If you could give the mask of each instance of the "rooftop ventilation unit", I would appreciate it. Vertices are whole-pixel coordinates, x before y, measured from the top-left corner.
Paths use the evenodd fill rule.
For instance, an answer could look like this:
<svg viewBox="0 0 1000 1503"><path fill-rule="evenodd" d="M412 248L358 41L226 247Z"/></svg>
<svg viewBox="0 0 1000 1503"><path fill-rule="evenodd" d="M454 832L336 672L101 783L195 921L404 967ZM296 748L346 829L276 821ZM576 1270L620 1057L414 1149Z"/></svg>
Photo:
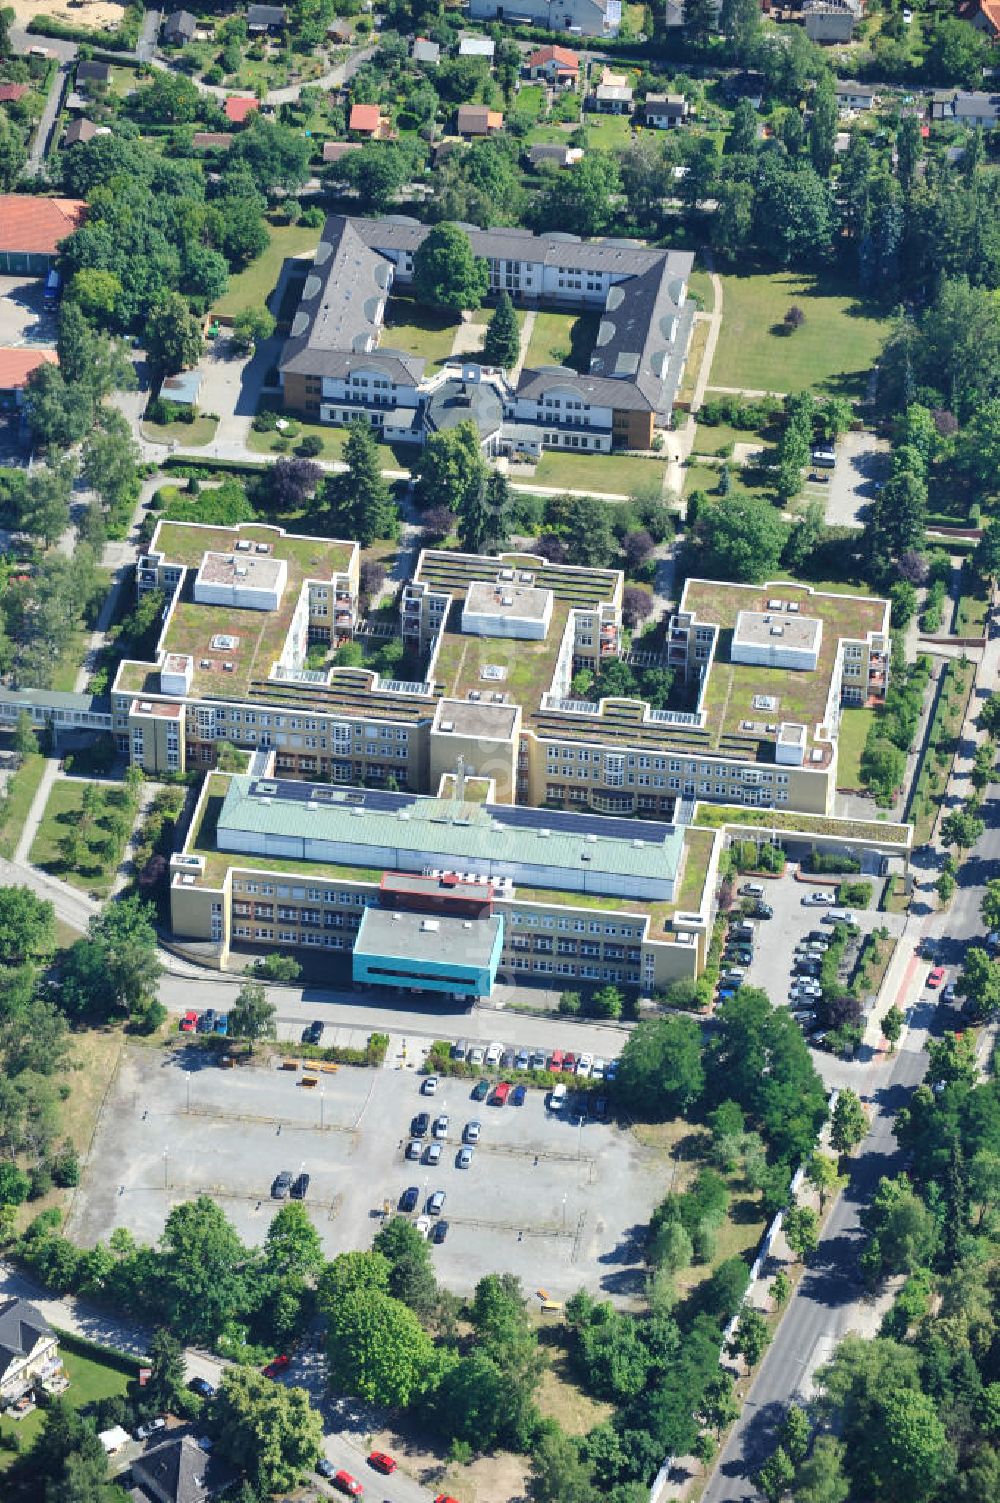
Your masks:
<svg viewBox="0 0 1000 1503"><path fill-rule="evenodd" d="M236 541L235 545L235 549L242 552L250 551L253 545L249 539L241 539Z"/></svg>
<svg viewBox="0 0 1000 1503"><path fill-rule="evenodd" d="M770 635L773 637L778 637L783 636L784 630L784 626L779 624L770 626Z"/></svg>
<svg viewBox="0 0 1000 1503"><path fill-rule="evenodd" d="M255 546L255 550L257 554L269 554L270 550L270 545L266 543L262 543L258 542Z"/></svg>
<svg viewBox="0 0 1000 1503"><path fill-rule="evenodd" d="M786 609L791 614L797 614L800 610L800 606L799 602L788 602Z"/></svg>
<svg viewBox="0 0 1000 1503"><path fill-rule="evenodd" d="M421 932L428 933L435 933L439 932L440 926L439 920L432 918L425 918L421 923Z"/></svg>
<svg viewBox="0 0 1000 1503"><path fill-rule="evenodd" d="M223 671L231 673L235 671L235 664L231 661L227 661L223 663Z"/></svg>
<svg viewBox="0 0 1000 1503"><path fill-rule="evenodd" d="M442 721L439 726L439 731L442 733L451 733L454 729L454 723L451 721Z"/></svg>
<svg viewBox="0 0 1000 1503"><path fill-rule="evenodd" d="M146 713L151 713L153 708L152 703L147 701L139 703L139 711Z"/></svg>

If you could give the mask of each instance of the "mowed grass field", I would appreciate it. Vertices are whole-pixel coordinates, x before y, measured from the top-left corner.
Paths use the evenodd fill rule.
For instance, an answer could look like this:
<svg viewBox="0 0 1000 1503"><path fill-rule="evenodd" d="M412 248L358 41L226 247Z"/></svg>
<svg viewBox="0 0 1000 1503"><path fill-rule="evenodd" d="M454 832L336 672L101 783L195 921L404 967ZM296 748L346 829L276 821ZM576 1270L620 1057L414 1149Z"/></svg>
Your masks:
<svg viewBox="0 0 1000 1503"><path fill-rule="evenodd" d="M268 226L270 243L263 253L244 270L231 278L227 290L214 306L213 312L217 317L230 318L247 307L258 308L264 306L277 284L285 258L311 260L318 244L321 232L320 227L286 226Z"/></svg>
<svg viewBox="0 0 1000 1503"><path fill-rule="evenodd" d="M727 275L722 278L724 291L721 331L709 377L709 385L781 392L797 391L812 387L849 396L863 393L866 375L880 351L888 330L887 321L872 317L862 304L831 279L784 272L743 276ZM800 306L806 318L802 326L789 336L779 331L789 307Z"/></svg>

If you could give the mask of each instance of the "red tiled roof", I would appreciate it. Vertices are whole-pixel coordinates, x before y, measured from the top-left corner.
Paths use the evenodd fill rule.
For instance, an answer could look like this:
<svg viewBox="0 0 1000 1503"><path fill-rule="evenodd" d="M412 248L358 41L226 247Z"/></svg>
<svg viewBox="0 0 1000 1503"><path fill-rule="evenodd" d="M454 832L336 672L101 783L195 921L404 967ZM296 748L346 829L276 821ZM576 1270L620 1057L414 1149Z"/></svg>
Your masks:
<svg viewBox="0 0 1000 1503"><path fill-rule="evenodd" d="M551 61L556 63L559 67L575 72L579 70L579 56L571 51L558 45L547 45L542 47L528 57L527 61L528 67L540 67Z"/></svg>
<svg viewBox="0 0 1000 1503"><path fill-rule="evenodd" d="M54 255L60 242L78 228L86 216L87 206L83 200L64 198L49 198L24 194L0 194L0 251Z"/></svg>
<svg viewBox="0 0 1000 1503"><path fill-rule="evenodd" d="M243 124L251 112L259 109L259 102L255 97L245 96L228 96L225 101L224 112L230 122L236 124Z"/></svg>
<svg viewBox="0 0 1000 1503"><path fill-rule="evenodd" d="M8 391L24 387L30 375L40 366L47 363L58 364L58 356L54 350L25 347L0 348L0 390Z"/></svg>
<svg viewBox="0 0 1000 1503"><path fill-rule="evenodd" d="M381 123L381 114L378 104L353 104L349 122L349 129L360 131L377 131Z"/></svg>
<svg viewBox="0 0 1000 1503"><path fill-rule="evenodd" d="M0 85L0 103L18 102L29 90L29 85L24 83L15 83L5 82Z"/></svg>

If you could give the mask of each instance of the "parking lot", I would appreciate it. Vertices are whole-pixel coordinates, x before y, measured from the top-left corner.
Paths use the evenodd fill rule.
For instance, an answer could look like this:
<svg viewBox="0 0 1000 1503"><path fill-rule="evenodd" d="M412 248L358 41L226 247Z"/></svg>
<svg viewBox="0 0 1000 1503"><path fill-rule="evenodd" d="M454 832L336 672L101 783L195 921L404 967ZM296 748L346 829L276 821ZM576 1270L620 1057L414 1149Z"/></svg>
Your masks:
<svg viewBox="0 0 1000 1503"><path fill-rule="evenodd" d="M387 1202L394 1210L407 1187L418 1188L417 1217L434 1191L444 1190L448 1238L434 1247L434 1261L446 1286L467 1293L486 1271L508 1271L562 1299L582 1285L611 1297L628 1298L642 1289L641 1235L655 1204L669 1188L668 1162L620 1126L547 1110L543 1092L530 1089L523 1107L472 1102L472 1081L443 1078L434 1098L421 1096L419 1076L398 1068L393 1051L381 1071L343 1067L310 1090L300 1086L300 1074L265 1065L222 1071L195 1048L174 1051L128 1050L104 1110L72 1211L69 1234L87 1246L107 1238L115 1226L126 1226L141 1240L156 1241L172 1205L206 1191L217 1199L247 1243L261 1243L277 1206L269 1191L280 1170L311 1175L306 1203L328 1254L370 1246ZM422 1110L451 1118L438 1166L404 1158L413 1116ZM483 1126L468 1170L456 1167L464 1124L475 1117Z"/></svg>
<svg viewBox="0 0 1000 1503"><path fill-rule="evenodd" d="M750 880L764 886L764 901L773 908L774 917L769 920L755 920L756 936L753 958L746 970L746 984L764 989L775 1006L789 1005L789 990L796 948L813 931L831 935L833 925L824 921L825 907L803 905L805 895L818 891L836 892L835 887L822 888L787 875L779 879L739 879L737 883L737 892ZM862 936L884 924L893 935L901 931L902 916L880 913L873 908L852 909L852 918L861 930ZM873 882L873 901L879 892L877 879L864 878Z"/></svg>
<svg viewBox="0 0 1000 1503"><path fill-rule="evenodd" d="M890 471L889 445L885 440L867 432L849 432L838 440L836 448L837 461L834 470L815 472L824 477L818 484L807 482L805 492L807 499L826 500L826 525L861 528L880 485L888 478Z"/></svg>
<svg viewBox="0 0 1000 1503"><path fill-rule="evenodd" d="M56 319L54 314L44 310L44 277L0 276L0 346L13 346L31 344L54 346L56 337Z"/></svg>

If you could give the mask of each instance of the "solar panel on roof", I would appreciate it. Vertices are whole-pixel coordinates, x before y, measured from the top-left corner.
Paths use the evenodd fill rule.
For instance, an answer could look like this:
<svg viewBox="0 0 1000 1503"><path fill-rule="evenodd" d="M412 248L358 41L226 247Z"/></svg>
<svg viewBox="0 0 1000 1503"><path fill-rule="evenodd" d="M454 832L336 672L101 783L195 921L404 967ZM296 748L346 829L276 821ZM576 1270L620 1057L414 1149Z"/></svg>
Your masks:
<svg viewBox="0 0 1000 1503"><path fill-rule="evenodd" d="M555 832L583 837L589 835L632 840L640 832L643 840L653 843L662 843L673 835L673 826L663 823L610 816L577 814L528 807L488 805L488 812L497 823L517 828L539 830L544 828Z"/></svg>

